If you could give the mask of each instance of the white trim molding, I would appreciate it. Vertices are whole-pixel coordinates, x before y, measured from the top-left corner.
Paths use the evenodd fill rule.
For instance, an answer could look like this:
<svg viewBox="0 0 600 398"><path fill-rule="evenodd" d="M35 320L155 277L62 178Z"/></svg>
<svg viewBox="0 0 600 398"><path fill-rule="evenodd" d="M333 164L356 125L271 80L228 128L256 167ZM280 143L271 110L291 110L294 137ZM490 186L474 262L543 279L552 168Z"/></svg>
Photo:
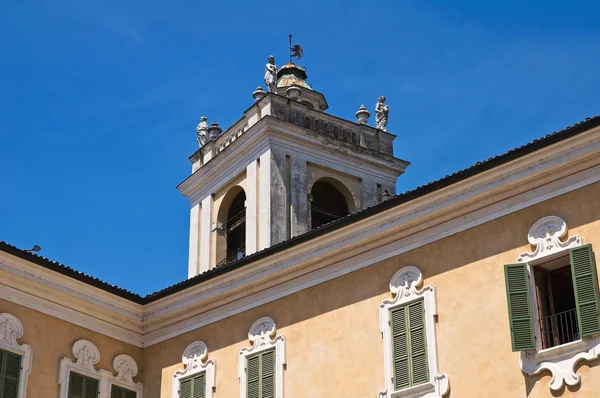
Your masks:
<svg viewBox="0 0 600 398"><path fill-rule="evenodd" d="M447 374L438 374L437 354L435 332L435 318L437 314L435 292L435 287L430 285L419 289L423 282L422 272L416 267L407 265L395 273L391 279L389 287L393 296L392 300L384 300L380 305L380 329L383 337L384 353L385 389L379 392L378 398L441 398L449 391L449 380ZM390 323L390 310L420 299L424 300L426 338L429 376L428 382L400 390L395 390L393 382L393 353Z"/></svg>
<svg viewBox="0 0 600 398"><path fill-rule="evenodd" d="M215 387L215 368L216 364L214 359L207 360L208 354L208 350L206 344L201 341L195 341L187 346L182 355L182 362L185 368L182 370L177 371L173 374L172 393L172 398L179 398L180 386L181 381L188 378L199 374L205 372L206 377L205 398L212 398Z"/></svg>
<svg viewBox="0 0 600 398"><path fill-rule="evenodd" d="M528 242L536 248L533 252L520 254L516 261L520 263L527 262L531 295L531 306L533 315L537 349L520 353L519 364L522 371L528 375L533 376L538 374L544 370L550 371L552 375L549 385L550 390L558 391L565 385L574 386L580 383L580 378L574 370L580 361L591 361L600 356L600 339L596 337L585 337L579 340L542 350L538 306L536 296L535 281L533 267L546 260L568 254L570 249L582 246L582 238L578 236L573 236L564 241L560 240L567 236L568 228L566 222L560 217L551 215L542 218L532 225L528 233Z"/></svg>
<svg viewBox="0 0 600 398"><path fill-rule="evenodd" d="M33 352L32 348L26 344L19 344L16 340L22 337L24 331L22 323L14 315L7 313L0 313L0 349L7 351L12 352L21 356L21 372L19 376L18 398L25 398L27 386L28 377L31 372Z"/></svg>
<svg viewBox="0 0 600 398"><path fill-rule="evenodd" d="M257 320L249 329L248 338L251 342L253 346L244 348L239 352L238 361L238 375L240 382L240 398L245 398L247 393L246 389L247 383L247 358L252 355L267 350L274 349L276 361L275 366L275 398L283 398L283 373L285 369L286 362L285 351L285 337L281 335L276 337L276 326L274 320L268 317L264 317Z"/></svg>
<svg viewBox="0 0 600 398"><path fill-rule="evenodd" d="M132 378L138 374L138 366L134 359L128 355L124 354L117 355L113 361L113 366L118 375L114 376L112 372L102 369L98 370L94 367L100 361L100 353L97 347L91 342L87 340L79 340L74 343L72 350L73 356L77 359L74 361L68 357L63 357L60 362L59 381L60 389L59 398L68 398L69 380L71 372L73 372L99 380L99 398L109 398L111 389L113 384L126 389L136 392L138 398L142 398L142 394L143 390L141 382L135 383Z"/></svg>
<svg viewBox="0 0 600 398"><path fill-rule="evenodd" d="M563 219L557 216L547 216L537 221L530 229L527 237L530 244L536 248L533 252L526 252L519 255L517 262L521 263L535 260L573 248L583 245L579 236L570 237L564 242L560 239L567 235L567 224Z"/></svg>

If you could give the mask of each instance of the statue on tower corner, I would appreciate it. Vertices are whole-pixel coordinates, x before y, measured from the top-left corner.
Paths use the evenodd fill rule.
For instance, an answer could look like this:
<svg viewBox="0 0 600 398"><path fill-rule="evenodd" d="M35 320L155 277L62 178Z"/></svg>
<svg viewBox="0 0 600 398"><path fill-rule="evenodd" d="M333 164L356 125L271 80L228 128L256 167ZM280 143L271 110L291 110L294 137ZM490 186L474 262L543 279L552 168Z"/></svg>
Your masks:
<svg viewBox="0 0 600 398"><path fill-rule="evenodd" d="M268 59L268 63L266 65L264 80L268 90L268 92L275 92L276 88L277 80L277 67L276 67L274 58L271 54Z"/></svg>
<svg viewBox="0 0 600 398"><path fill-rule="evenodd" d="M197 133L197 137L198 143L200 147L204 146L208 141L209 139L208 132L208 128L207 117L203 116L202 115L200 122L197 127L196 129Z"/></svg>
<svg viewBox="0 0 600 398"><path fill-rule="evenodd" d="M376 116L376 128L383 131L387 131L386 127L388 120L389 106L385 104L385 100L386 100L385 96L380 96L377 103L375 108Z"/></svg>

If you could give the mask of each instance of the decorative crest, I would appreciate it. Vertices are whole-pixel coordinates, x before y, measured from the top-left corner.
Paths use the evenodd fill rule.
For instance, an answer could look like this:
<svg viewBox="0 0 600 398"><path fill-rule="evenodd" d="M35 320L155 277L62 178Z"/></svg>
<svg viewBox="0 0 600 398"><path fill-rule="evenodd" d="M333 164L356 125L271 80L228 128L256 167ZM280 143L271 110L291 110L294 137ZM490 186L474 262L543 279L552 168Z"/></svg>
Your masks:
<svg viewBox="0 0 600 398"><path fill-rule="evenodd" d="M77 358L77 365L83 368L94 371L94 365L98 363L100 358L100 354L98 348L94 344L89 341L85 340L79 340L75 342L72 348L73 355Z"/></svg>
<svg viewBox="0 0 600 398"><path fill-rule="evenodd" d="M253 343L253 348L257 348L264 345L272 344L273 342L272 338L276 335L276 327L273 319L268 317L263 317L256 321L251 327L249 331L248 336L249 340Z"/></svg>
<svg viewBox="0 0 600 398"><path fill-rule="evenodd" d="M18 347L17 339L23 336L23 327L21 323L17 318L12 315L8 313L0 313L0 342L1 342L13 347Z"/></svg>
<svg viewBox="0 0 600 398"><path fill-rule="evenodd" d="M580 236L573 236L564 241L560 240L567 235L567 224L563 219L557 216L547 216L537 221L530 229L528 233L528 240L531 245L535 247L535 251L528 253L528 252L520 254L517 260L520 263L533 260L568 249L581 246L582 242Z"/></svg>
<svg viewBox="0 0 600 398"><path fill-rule="evenodd" d="M138 373L138 368L137 364L134 359L130 356L125 354L120 354L114 358L113 363L113 367L117 373L117 380L119 380L127 383L134 384L133 379Z"/></svg>
<svg viewBox="0 0 600 398"><path fill-rule="evenodd" d="M400 299L418 293L418 289L421 285L423 281L422 273L417 267L411 266L406 266L395 273L391 279L389 287L391 292L396 295L394 299Z"/></svg>
<svg viewBox="0 0 600 398"><path fill-rule="evenodd" d="M301 45L296 44L292 46L292 36L293 35L289 34L290 55L290 62L292 62L292 57L296 57L299 61L302 58L303 54L303 49L299 46Z"/></svg>

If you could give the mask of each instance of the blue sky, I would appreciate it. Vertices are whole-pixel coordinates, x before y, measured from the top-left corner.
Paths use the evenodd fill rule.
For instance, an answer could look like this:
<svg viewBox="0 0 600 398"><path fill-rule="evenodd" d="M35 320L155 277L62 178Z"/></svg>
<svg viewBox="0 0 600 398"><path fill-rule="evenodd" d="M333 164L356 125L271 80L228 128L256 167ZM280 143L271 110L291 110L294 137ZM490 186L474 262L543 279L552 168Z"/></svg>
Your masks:
<svg viewBox="0 0 600 398"><path fill-rule="evenodd" d="M192 171L187 157L196 150L195 127L202 114L226 127L238 119L252 102L251 92L262 82L267 55L274 54L278 66L286 62L288 33L306 50L301 64L306 65L310 83L327 97L331 114L350 119L362 103L372 111L378 96L385 95L390 108L389 132L396 133L395 154L413 163L398 181L398 192L414 188L600 112L600 26L597 22L600 2L521 1L335 1L251 2L247 1L3 0L0 8L0 166L4 174L0 198L0 239L23 248L41 245L40 254L140 294L150 293L186 278L190 205L174 188Z"/></svg>

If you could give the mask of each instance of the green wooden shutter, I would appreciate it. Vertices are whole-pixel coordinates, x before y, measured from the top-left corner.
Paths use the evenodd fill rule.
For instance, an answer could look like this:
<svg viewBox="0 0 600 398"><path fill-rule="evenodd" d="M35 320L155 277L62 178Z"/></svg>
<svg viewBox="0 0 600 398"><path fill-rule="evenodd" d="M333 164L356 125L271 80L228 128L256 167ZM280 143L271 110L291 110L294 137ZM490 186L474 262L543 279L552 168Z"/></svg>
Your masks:
<svg viewBox="0 0 600 398"><path fill-rule="evenodd" d="M19 381L21 368L21 356L12 352L0 350L0 398L17 398L18 396Z"/></svg>
<svg viewBox="0 0 600 398"><path fill-rule="evenodd" d="M112 384L111 389L111 393L110 398L136 398L138 394L134 391L126 389L116 385Z"/></svg>
<svg viewBox="0 0 600 398"><path fill-rule="evenodd" d="M591 244L569 250L576 303L578 323L581 336L588 336L600 334L600 323L599 304L598 281L594 255Z"/></svg>
<svg viewBox="0 0 600 398"><path fill-rule="evenodd" d="M428 373L428 364L426 348L426 332L425 327L424 304L422 299L408 305L409 336L411 385L415 385L427 382L429 380Z"/></svg>
<svg viewBox="0 0 600 398"><path fill-rule="evenodd" d="M512 346L513 351L535 350L535 339L533 319L531 307L531 299L529 283L529 277L527 268L527 264L509 264L505 266L505 281L507 293L507 298Z"/></svg>
<svg viewBox="0 0 600 398"><path fill-rule="evenodd" d="M275 350L265 352L261 353L261 398L275 398Z"/></svg>
<svg viewBox="0 0 600 398"><path fill-rule="evenodd" d="M99 381L96 379L84 376L75 372L71 372L69 378L69 383L68 398L97 398L99 393Z"/></svg>
<svg viewBox="0 0 600 398"><path fill-rule="evenodd" d="M258 355L247 358L247 398L261 398L260 395L260 356Z"/></svg>
<svg viewBox="0 0 600 398"><path fill-rule="evenodd" d="M204 398L205 396L206 384L206 376L205 372L202 372L202 373L193 377L193 393L192 397L195 398Z"/></svg>
<svg viewBox="0 0 600 398"><path fill-rule="evenodd" d="M180 398L192 398L192 386L193 380L190 378L191 379L187 379L180 382Z"/></svg>
<svg viewBox="0 0 600 398"><path fill-rule="evenodd" d="M247 398L275 398L275 365L276 363L275 350L268 350L247 358Z"/></svg>
<svg viewBox="0 0 600 398"><path fill-rule="evenodd" d="M393 383L396 390L410 386L409 360L408 345L408 331L406 315L406 307L402 306L394 309L391 312L391 327L393 359Z"/></svg>

